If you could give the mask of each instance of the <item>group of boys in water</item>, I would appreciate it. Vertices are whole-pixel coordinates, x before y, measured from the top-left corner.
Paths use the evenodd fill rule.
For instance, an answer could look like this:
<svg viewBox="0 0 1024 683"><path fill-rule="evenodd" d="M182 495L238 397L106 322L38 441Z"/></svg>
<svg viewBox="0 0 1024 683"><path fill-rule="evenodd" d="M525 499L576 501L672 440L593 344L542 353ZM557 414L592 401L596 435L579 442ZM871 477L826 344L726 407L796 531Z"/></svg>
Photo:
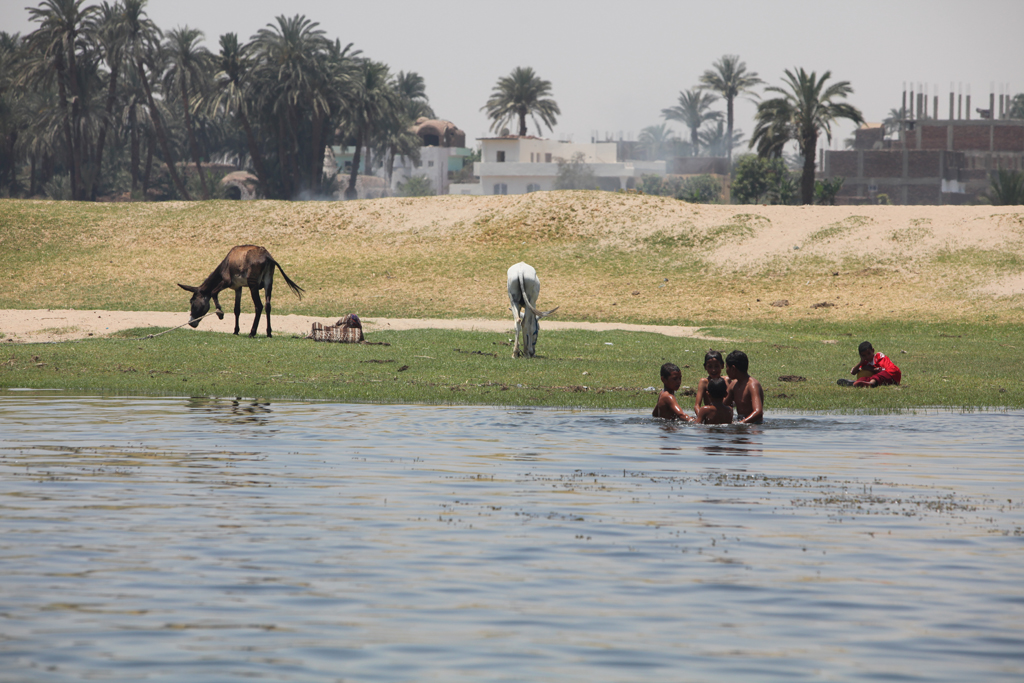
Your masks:
<svg viewBox="0 0 1024 683"><path fill-rule="evenodd" d="M744 351L734 350L723 360L720 351L710 350L705 356L703 364L708 376L699 380L695 400L695 418L688 415L678 404L675 395L683 380L678 365L666 363L660 368L663 387L652 415L656 417L705 424L729 424L734 421L733 407L736 411L736 423L762 423L764 407L764 392L760 382L748 373L749 361ZM856 380L841 379L837 382L840 386L873 387L884 385L900 385L902 372L886 355L875 352L870 342L865 341L858 346L860 360L849 373L858 376ZM721 377L724 368L727 378Z"/></svg>

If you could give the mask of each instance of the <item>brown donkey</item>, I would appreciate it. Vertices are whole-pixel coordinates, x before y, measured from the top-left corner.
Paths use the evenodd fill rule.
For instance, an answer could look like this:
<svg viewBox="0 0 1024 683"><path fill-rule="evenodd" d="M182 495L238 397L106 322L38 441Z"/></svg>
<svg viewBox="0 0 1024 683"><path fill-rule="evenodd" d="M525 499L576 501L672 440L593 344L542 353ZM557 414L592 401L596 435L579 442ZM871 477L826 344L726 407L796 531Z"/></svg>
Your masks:
<svg viewBox="0 0 1024 683"><path fill-rule="evenodd" d="M215 304L217 317L223 321L224 315L218 300L219 293L228 288L235 290L235 323L234 334L238 335L242 287L249 287L255 308L255 318L249 336L255 338L263 309L259 294L260 289L266 289L266 336L272 338L271 319L271 300L275 267L279 269L289 287L301 300L304 290L291 280L267 250L260 246L242 245L233 247L221 263L199 287L178 284L183 289L192 293L189 325L194 328L198 327L199 322L209 311L211 298Z"/></svg>

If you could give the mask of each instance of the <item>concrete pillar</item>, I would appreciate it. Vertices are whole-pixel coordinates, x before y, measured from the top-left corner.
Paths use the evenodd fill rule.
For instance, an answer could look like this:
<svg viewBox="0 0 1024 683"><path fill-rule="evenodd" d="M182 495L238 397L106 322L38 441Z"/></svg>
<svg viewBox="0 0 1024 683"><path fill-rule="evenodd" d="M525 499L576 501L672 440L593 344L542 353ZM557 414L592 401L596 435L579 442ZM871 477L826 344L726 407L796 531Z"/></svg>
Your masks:
<svg viewBox="0 0 1024 683"><path fill-rule="evenodd" d="M921 119L925 118L922 112L922 103L923 97L921 93L917 93L916 102L916 107L917 117L915 118Z"/></svg>
<svg viewBox="0 0 1024 683"><path fill-rule="evenodd" d="M962 107L963 103L963 98L962 94L958 94L957 111L957 120L962 119L962 115L963 111Z"/></svg>
<svg viewBox="0 0 1024 683"><path fill-rule="evenodd" d="M933 118L937 120L938 118L939 110L938 112L939 100L937 93L933 99Z"/></svg>
<svg viewBox="0 0 1024 683"><path fill-rule="evenodd" d="M907 183L909 172L909 156L908 152L905 148L902 152L902 171L901 176L902 180L901 185L901 205L908 205L908 192Z"/></svg>
<svg viewBox="0 0 1024 683"><path fill-rule="evenodd" d="M971 120L971 96L969 92L966 96L966 120Z"/></svg>
<svg viewBox="0 0 1024 683"><path fill-rule="evenodd" d="M951 122L954 118L954 94L951 89L949 96L949 119Z"/></svg>

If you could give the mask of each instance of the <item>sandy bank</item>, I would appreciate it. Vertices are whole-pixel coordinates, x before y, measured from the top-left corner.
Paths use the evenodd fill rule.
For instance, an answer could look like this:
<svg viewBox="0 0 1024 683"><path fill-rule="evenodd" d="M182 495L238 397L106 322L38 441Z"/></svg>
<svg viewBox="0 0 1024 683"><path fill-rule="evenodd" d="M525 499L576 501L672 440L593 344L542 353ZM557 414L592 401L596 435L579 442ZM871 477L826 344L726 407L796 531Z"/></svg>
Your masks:
<svg viewBox="0 0 1024 683"><path fill-rule="evenodd" d="M92 337L103 337L122 330L143 327L176 328L187 321L187 312L71 310L0 310L0 331L4 343L32 343L62 341ZM513 329L512 320L491 320L479 318L455 319L366 318L362 321L367 334L384 330L439 329L510 333ZM595 331L619 330L656 333L668 336L702 339L716 339L701 334L698 327L576 322L545 320L542 324L545 331L576 329ZM338 320L298 315L273 315L273 333L291 335L309 333L313 322L331 325ZM199 330L229 333L233 331L234 317L228 313L222 321L211 315L200 323ZM241 334L251 329L253 314L242 313L240 320ZM265 333L265 320L260 321L260 335ZM192 327L180 327L180 332L193 332Z"/></svg>

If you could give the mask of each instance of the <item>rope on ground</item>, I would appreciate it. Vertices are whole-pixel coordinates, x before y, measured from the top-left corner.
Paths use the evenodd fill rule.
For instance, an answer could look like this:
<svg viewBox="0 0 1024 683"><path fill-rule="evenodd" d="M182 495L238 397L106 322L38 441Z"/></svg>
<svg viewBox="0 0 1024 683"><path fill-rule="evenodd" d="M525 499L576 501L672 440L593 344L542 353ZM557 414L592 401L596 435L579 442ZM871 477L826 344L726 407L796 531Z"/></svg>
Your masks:
<svg viewBox="0 0 1024 683"><path fill-rule="evenodd" d="M193 323L197 323L214 312L212 311L198 318L191 319L187 322L159 333L147 335L133 340L131 341L136 341L154 338L175 330L180 329L180 328Z"/></svg>
<svg viewBox="0 0 1024 683"><path fill-rule="evenodd" d="M154 338L175 330L195 322L197 323L215 311L212 311L198 318L191 319L187 322L159 333L153 334L131 339L128 341L139 341ZM33 342L27 342L22 345L36 345L59 344L80 343L90 340L83 338L82 339L60 340Z"/></svg>

